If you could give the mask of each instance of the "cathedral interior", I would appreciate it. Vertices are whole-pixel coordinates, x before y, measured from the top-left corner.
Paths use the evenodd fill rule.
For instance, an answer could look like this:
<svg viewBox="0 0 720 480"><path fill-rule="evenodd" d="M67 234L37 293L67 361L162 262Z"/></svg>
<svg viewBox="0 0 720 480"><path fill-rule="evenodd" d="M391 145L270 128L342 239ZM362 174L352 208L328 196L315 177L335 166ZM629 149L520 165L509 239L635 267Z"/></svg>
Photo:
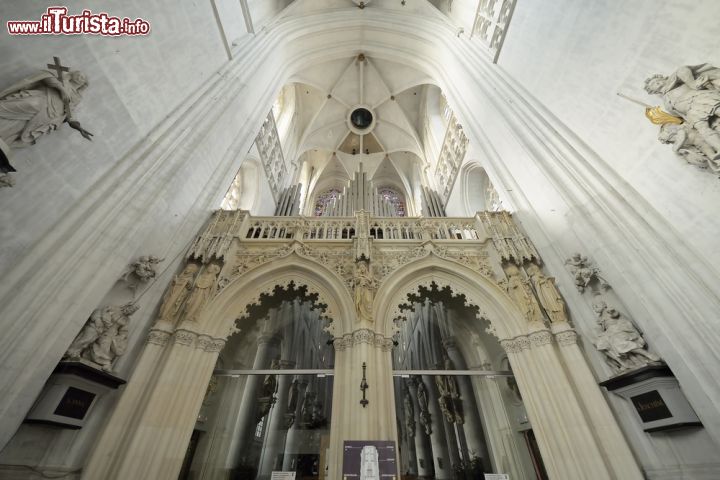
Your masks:
<svg viewBox="0 0 720 480"><path fill-rule="evenodd" d="M0 271L0 479L357 480L712 480L720 478L720 251L717 247L720 195L720 3L714 0L617 1L537 0L189 0L148 2L98 1L91 3L1 2L0 65Z"/></svg>

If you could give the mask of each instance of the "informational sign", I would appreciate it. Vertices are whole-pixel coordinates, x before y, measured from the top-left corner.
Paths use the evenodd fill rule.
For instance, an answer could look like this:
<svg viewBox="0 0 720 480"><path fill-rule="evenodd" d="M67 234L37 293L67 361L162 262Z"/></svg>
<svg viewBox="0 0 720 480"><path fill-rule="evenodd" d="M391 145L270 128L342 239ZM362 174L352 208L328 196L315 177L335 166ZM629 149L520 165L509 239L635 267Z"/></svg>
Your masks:
<svg viewBox="0 0 720 480"><path fill-rule="evenodd" d="M397 452L395 442L391 441L345 441L343 459L343 480L399 480L396 459Z"/></svg>
<svg viewBox="0 0 720 480"><path fill-rule="evenodd" d="M75 387L69 387L61 399L53 414L63 416L80 420L84 419L85 416L96 396L95 394Z"/></svg>
<svg viewBox="0 0 720 480"><path fill-rule="evenodd" d="M643 422L647 423L653 421L671 418L672 414L657 389L652 391L631 397L631 400Z"/></svg>
<svg viewBox="0 0 720 480"><path fill-rule="evenodd" d="M510 480L510 478L508 474L484 474L484 476L485 480Z"/></svg>
<svg viewBox="0 0 720 480"><path fill-rule="evenodd" d="M273 471L271 474L271 480L295 480L296 478L296 472L291 472Z"/></svg>

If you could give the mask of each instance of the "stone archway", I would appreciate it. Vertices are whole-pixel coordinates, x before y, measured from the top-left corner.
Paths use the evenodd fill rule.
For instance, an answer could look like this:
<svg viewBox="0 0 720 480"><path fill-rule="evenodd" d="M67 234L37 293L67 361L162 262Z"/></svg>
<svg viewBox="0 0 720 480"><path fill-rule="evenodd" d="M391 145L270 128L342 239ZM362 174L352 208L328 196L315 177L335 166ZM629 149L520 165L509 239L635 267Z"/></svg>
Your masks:
<svg viewBox="0 0 720 480"><path fill-rule="evenodd" d="M457 295L464 295L468 303L480 306L481 316L492 323L488 331L496 337L508 355L551 478L591 478L596 479L643 478L641 473L619 428L576 342L576 334L567 322L552 324L549 328L543 323L529 321L523 317L519 306L493 281L459 264L432 256L408 264L391 274L384 284L386 289L376 299L375 311L379 329L391 336L397 329L394 320L401 316L400 306L420 285L429 286L433 283L441 287L447 286Z"/></svg>
<svg viewBox="0 0 720 480"><path fill-rule="evenodd" d="M282 257L253 268L230 282L204 307L196 322L184 321L175 326L165 321L158 322L150 331L147 343L136 368L108 424L99 439L82 476L87 479L104 478L108 479L141 478L174 479L180 470L195 422L213 370L228 336L235 332L235 319L265 294L271 294L277 285L286 286L292 284L303 286L323 306L325 315L338 321L331 323L330 331L347 329L355 309L341 280L323 265L291 251ZM339 408L333 398L333 409Z"/></svg>

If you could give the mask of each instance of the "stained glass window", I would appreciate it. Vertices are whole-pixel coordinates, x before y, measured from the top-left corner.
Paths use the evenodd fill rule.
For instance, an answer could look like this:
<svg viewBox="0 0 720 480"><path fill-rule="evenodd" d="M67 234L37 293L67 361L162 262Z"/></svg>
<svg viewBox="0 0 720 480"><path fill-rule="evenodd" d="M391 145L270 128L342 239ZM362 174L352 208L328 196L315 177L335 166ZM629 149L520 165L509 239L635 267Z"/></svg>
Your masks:
<svg viewBox="0 0 720 480"><path fill-rule="evenodd" d="M333 188L331 189L319 194L316 198L315 212L314 215L317 216L322 216L326 214L328 208L332 206L333 202L340 196L341 192L339 189Z"/></svg>
<svg viewBox="0 0 720 480"><path fill-rule="evenodd" d="M388 202L393 206L395 211L395 215L403 217L406 216L406 212L404 198L395 190L389 187L383 187L378 189L378 193L382 198Z"/></svg>

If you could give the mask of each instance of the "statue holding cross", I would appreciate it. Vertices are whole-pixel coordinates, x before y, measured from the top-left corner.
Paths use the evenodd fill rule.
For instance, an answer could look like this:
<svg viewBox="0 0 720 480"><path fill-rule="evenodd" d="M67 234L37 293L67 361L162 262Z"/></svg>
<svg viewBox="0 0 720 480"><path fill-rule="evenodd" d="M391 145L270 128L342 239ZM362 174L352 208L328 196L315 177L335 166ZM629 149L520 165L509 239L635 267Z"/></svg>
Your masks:
<svg viewBox="0 0 720 480"><path fill-rule="evenodd" d="M38 138L55 130L64 122L77 131L86 139L91 140L92 134L83 128L78 121L73 118L73 111L82 99L81 93L89 85L86 77L81 71L70 71L68 67L62 65L58 57L54 57L54 64L48 64L49 69L26 78L0 92L0 174L4 177L15 170L8 161L11 149L22 148L34 144Z"/></svg>

